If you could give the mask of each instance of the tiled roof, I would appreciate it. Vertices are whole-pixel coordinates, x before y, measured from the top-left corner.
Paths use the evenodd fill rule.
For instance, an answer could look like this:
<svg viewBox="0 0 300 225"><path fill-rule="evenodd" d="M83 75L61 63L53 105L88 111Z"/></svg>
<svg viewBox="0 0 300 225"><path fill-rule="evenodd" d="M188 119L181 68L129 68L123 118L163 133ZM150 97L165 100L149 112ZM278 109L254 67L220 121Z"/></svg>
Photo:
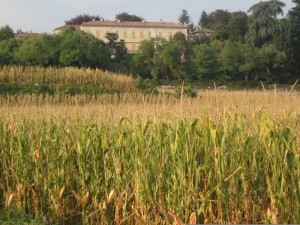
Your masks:
<svg viewBox="0 0 300 225"><path fill-rule="evenodd" d="M141 22L123 21L124 22L117 21L88 21L90 22L83 23L82 26L101 26L120 27L151 27L170 28L178 28L187 29L186 25L174 23L168 22Z"/></svg>
<svg viewBox="0 0 300 225"><path fill-rule="evenodd" d="M68 28L73 28L77 29L75 30L80 29L80 25L65 25L54 29L54 31L58 30L62 30Z"/></svg>
<svg viewBox="0 0 300 225"><path fill-rule="evenodd" d="M202 28L197 30L193 32L192 33L192 34L201 33L213 33L214 31L210 29L206 28Z"/></svg>
<svg viewBox="0 0 300 225"><path fill-rule="evenodd" d="M15 35L15 38L19 39L29 37L31 37L35 35L38 35L38 33L26 32L21 32L23 33L19 33Z"/></svg>

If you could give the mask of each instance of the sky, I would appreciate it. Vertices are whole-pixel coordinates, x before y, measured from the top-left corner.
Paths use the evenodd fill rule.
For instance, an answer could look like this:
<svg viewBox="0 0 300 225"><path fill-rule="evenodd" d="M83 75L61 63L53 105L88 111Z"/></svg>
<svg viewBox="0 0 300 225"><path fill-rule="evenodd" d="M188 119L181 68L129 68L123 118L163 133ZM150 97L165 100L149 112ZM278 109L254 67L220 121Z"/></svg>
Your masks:
<svg viewBox="0 0 300 225"><path fill-rule="evenodd" d="M23 31L30 31L38 33L46 32L51 34L55 28L64 25L64 21L81 14L99 15L106 20L114 20L117 13L126 12L142 17L147 21L155 22L162 20L168 22L178 22L178 18L184 8L187 10L193 22L197 24L200 16L203 10L209 13L217 9L227 10L231 12L240 10L246 12L253 5L261 0L173 0L90 0L0 0L0 28L8 24L16 32L19 28ZM285 15L293 5L292 0L281 0L287 5L284 9Z"/></svg>

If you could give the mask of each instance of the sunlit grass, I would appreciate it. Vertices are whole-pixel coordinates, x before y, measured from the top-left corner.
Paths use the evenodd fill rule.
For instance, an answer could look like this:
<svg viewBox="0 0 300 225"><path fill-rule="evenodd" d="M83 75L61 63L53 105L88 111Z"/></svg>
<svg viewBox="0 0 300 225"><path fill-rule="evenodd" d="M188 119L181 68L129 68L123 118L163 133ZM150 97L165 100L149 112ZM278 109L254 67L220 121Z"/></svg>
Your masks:
<svg viewBox="0 0 300 225"><path fill-rule="evenodd" d="M222 91L200 91L196 98L177 97L164 93L156 95L146 95L127 91L120 94L107 94L98 96L84 95L71 96L65 95L34 95L0 96L0 210L7 211L13 208L45 220L62 224L156 224L209 223L300 223L300 95L296 92L280 91L240 91L236 92Z"/></svg>

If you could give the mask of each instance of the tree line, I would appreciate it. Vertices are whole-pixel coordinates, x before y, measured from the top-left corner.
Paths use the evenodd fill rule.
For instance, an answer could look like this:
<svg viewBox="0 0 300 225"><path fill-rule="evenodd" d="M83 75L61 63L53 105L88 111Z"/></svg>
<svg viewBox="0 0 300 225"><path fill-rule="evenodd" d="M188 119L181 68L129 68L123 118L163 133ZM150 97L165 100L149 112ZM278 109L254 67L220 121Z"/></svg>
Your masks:
<svg viewBox="0 0 300 225"><path fill-rule="evenodd" d="M300 0L293 0L295 5L285 18L277 18L283 11L284 3L277 0L270 0L255 4L247 12L229 12L225 10L216 10L210 13L202 12L197 27L191 21L188 11L184 9L178 19L180 23L186 24L191 32L199 27L211 28L215 32L210 36L200 34L187 38L181 33L177 33L170 39L155 38L141 42L137 53L128 55L124 40L118 41L118 35L114 33L106 34L107 42L102 41L87 33L73 29L67 29L57 35L43 34L20 40L14 38L14 33L9 26L1 27L0 32L0 66L13 64L22 65L56 66L61 67L66 66L100 68L113 71L127 73L137 77L155 79L187 79L191 80L200 79L243 80L264 80L270 82L292 82L299 78L300 66L299 62L300 50ZM91 20L104 20L99 16L81 15L64 22L72 25ZM116 19L124 21L142 21L143 18L123 12L116 15Z"/></svg>

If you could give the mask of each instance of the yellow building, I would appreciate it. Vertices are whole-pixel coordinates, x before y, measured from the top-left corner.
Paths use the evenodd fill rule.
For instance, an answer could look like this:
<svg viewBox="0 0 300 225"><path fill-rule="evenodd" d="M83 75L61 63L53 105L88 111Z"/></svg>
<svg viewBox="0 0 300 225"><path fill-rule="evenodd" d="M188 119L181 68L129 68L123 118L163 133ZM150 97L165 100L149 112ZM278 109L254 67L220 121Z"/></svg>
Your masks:
<svg viewBox="0 0 300 225"><path fill-rule="evenodd" d="M144 22L118 21L90 21L77 26L76 29L78 29L92 34L96 37L106 42L107 40L105 37L107 33L117 33L119 37L119 40L124 40L129 53L132 52L136 52L138 48L141 41L157 37L161 37L167 39L167 40L175 34L175 33L180 32L187 36L187 29L186 25L167 22ZM60 31L69 26L63 26L54 30L55 33L59 33Z"/></svg>

